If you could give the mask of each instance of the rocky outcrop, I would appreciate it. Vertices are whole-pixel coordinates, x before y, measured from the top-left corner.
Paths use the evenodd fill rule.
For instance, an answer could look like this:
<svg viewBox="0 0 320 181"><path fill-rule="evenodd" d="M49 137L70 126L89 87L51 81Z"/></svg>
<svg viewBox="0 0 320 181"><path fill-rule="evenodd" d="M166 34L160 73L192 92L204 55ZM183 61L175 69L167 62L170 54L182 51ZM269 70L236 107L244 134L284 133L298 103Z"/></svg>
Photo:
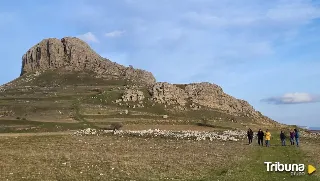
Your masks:
<svg viewBox="0 0 320 181"><path fill-rule="evenodd" d="M176 104L180 105L181 106L185 106L185 105L187 102L188 95L187 94L184 90L172 84L171 84L164 82L160 82L158 83L157 83L149 90L152 96L152 98L155 102L169 105Z"/></svg>
<svg viewBox="0 0 320 181"><path fill-rule="evenodd" d="M144 100L145 97L142 91L133 89L127 89L122 96L122 101L126 102L130 101L137 102L135 101L140 101Z"/></svg>
<svg viewBox="0 0 320 181"><path fill-rule="evenodd" d="M160 103L168 105L174 105L185 106L188 102L190 103L189 107L194 110L198 110L204 107L214 109L221 110L232 115L239 116L243 116L266 120L269 119L254 109L249 103L243 100L237 99L223 92L222 88L217 85L206 82L198 83L193 83L185 85L182 87L171 84L164 82L159 82L154 85L149 91L154 101Z"/></svg>
<svg viewBox="0 0 320 181"><path fill-rule="evenodd" d="M241 100L235 98L223 92L222 88L217 85L205 82L201 83L194 83L190 84L185 87L185 91L192 102L196 103L203 106L215 109L220 109L228 112L229 113L236 114L240 114L257 115L256 111L254 110L252 106L250 106L248 102Z"/></svg>
<svg viewBox="0 0 320 181"><path fill-rule="evenodd" d="M62 68L66 70L83 71L85 70L95 72L98 76L102 77L113 78L121 78L133 80L144 84L153 85L156 81L152 73L139 69L135 69L131 66L127 67L120 65L102 57L90 48L88 44L81 40L77 38L71 37L65 37L60 40L55 38L44 39L39 43L31 48L23 56L21 76L22 75L29 72L42 71L51 69L55 69Z"/></svg>

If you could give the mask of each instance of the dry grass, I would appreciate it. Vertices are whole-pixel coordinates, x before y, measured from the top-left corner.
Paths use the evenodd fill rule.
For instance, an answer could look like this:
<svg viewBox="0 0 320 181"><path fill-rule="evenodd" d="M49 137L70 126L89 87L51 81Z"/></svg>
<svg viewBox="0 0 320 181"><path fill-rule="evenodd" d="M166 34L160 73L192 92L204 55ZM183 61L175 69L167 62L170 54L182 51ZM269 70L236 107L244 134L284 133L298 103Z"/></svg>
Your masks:
<svg viewBox="0 0 320 181"><path fill-rule="evenodd" d="M40 137L0 137L1 152L0 153L0 165L1 169L0 180L91 180L160 180L168 178L179 180L188 180L199 179L211 174L214 170L219 171L219 169L228 166L242 158L248 150L243 144L235 142L212 142L204 141L198 142L192 141L157 139L148 139L124 137L104 137L90 136L86 137L64 136L42 136Z"/></svg>
<svg viewBox="0 0 320 181"><path fill-rule="evenodd" d="M302 149L305 153L305 159L308 164L311 164L319 169L320 169L320 146L319 148L320 143L320 139L319 138L317 139L307 139L301 143L302 145L301 147ZM320 179L320 172L318 171L314 174L317 175Z"/></svg>

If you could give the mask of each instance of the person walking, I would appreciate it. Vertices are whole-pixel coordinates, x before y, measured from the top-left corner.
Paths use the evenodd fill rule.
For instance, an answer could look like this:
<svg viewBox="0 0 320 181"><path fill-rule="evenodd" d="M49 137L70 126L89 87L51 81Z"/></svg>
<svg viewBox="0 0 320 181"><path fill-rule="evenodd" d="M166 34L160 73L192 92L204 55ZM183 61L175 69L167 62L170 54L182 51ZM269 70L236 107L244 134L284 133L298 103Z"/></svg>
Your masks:
<svg viewBox="0 0 320 181"><path fill-rule="evenodd" d="M292 129L292 131L290 131L290 141L291 145L294 145L295 143L294 139L295 141L295 133Z"/></svg>
<svg viewBox="0 0 320 181"><path fill-rule="evenodd" d="M280 136L280 138L282 146L286 146L285 141L286 137L283 131L281 131Z"/></svg>
<svg viewBox="0 0 320 181"><path fill-rule="evenodd" d="M266 147L270 147L271 134L268 129L267 129L265 133L265 135Z"/></svg>
<svg viewBox="0 0 320 181"><path fill-rule="evenodd" d="M294 129L295 137L295 141L298 148L299 146L299 136L300 138L299 131L296 129Z"/></svg>
<svg viewBox="0 0 320 181"><path fill-rule="evenodd" d="M258 140L258 144L262 146L263 146L263 141L264 133L260 128L257 134Z"/></svg>
<svg viewBox="0 0 320 181"><path fill-rule="evenodd" d="M249 128L247 132L247 133L249 144L251 144L253 139L253 131Z"/></svg>

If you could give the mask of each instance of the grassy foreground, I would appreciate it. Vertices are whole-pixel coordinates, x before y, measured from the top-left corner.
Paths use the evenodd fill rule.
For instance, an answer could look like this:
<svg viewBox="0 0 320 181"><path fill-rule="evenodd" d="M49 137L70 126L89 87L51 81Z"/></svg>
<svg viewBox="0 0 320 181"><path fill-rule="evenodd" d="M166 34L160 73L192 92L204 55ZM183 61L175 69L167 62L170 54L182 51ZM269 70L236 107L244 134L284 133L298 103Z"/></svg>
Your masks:
<svg viewBox="0 0 320 181"><path fill-rule="evenodd" d="M242 180L263 181L276 180L305 181L303 180L314 181L320 180L320 175L316 172L311 175L308 175L307 170L307 165L310 164L317 167L318 163L314 160L308 159L307 152L304 152L303 149L292 146L287 146L283 147L279 143L268 148L264 147L261 147L257 145L251 146L252 148L245 161L241 162L234 163L233 167L227 168L221 168L216 171L212 176L201 180L217 180L221 181ZM291 163L295 163L300 164L302 163L306 165L305 175L296 176L292 176L290 172L266 172L267 167L263 162L270 162Z"/></svg>
<svg viewBox="0 0 320 181"><path fill-rule="evenodd" d="M286 163L299 163L312 164L316 166L318 160L314 159L310 159L308 149L313 147L318 143L308 140L308 144L303 145L299 148L291 146L282 147L278 144L279 140L275 137L272 141L272 145L268 148L259 146L255 143L251 145L247 145L245 140L237 142L204 141L172 140L156 138L141 138L110 136L69 136L71 135L49 136L4 136L0 137L0 145L1 149L0 156L0 180L118 180L196 180L211 181L217 180L221 181L264 180L306 180L311 181L320 179L319 174L299 176L293 176L289 173L275 173L267 172L264 163L266 161Z"/></svg>

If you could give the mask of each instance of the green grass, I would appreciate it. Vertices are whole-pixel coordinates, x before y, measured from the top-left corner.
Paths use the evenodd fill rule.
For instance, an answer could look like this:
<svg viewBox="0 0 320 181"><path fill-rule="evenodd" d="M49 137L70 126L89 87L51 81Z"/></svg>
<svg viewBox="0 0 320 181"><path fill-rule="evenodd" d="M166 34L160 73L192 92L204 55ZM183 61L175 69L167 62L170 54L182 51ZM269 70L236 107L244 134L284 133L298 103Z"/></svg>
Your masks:
<svg viewBox="0 0 320 181"><path fill-rule="evenodd" d="M266 171L265 161L287 163L301 163L310 164L305 160L304 144L299 148L292 146L283 147L279 145L278 135L274 134L275 136L271 143L271 147L262 147L255 145L245 145L246 140L237 142L174 140L173 139L125 137L117 136L82 136L82 137L66 135L62 136L34 136L0 137L0 145L2 149L0 153L1 162L0 167L1 171L0 176L1 180L112 180L174 180L207 181L274 181L282 180L299 181L314 181L319 180L318 174L299 176L293 176L289 173L275 173Z"/></svg>
<svg viewBox="0 0 320 181"><path fill-rule="evenodd" d="M26 119L23 119L19 120L0 120L0 133L24 133L45 132L55 132L72 130L83 129L88 127L89 125L85 123L65 123L49 122L45 122L31 121Z"/></svg>
<svg viewBox="0 0 320 181"><path fill-rule="evenodd" d="M199 180L204 181L218 180L221 181L240 181L244 180L257 181L283 180L298 181L302 181L306 180L311 181L316 181L320 180L319 176L315 175L308 175L307 170L307 165L313 163L306 163L306 155L301 149L294 146L280 146L280 140L276 137L279 135L273 134L277 136L271 140L271 147L266 147L258 146L256 142L255 145L247 145L250 152L245 160L238 162L230 164L226 167L219 168L218 171L216 168L210 175ZM292 176L290 172L267 172L267 166L263 163L267 161L270 162L279 162L285 164L285 163L289 164L290 163L305 164L305 175L299 176Z"/></svg>
<svg viewBox="0 0 320 181"><path fill-rule="evenodd" d="M106 85L110 84L115 85L124 85L128 82L124 80L107 80L100 78L96 78L94 77L96 74L92 72L75 72L69 73L63 72L63 74L58 74L56 69L56 71L46 71L46 72L39 75L35 80L31 82L34 85L42 86L53 85Z"/></svg>

